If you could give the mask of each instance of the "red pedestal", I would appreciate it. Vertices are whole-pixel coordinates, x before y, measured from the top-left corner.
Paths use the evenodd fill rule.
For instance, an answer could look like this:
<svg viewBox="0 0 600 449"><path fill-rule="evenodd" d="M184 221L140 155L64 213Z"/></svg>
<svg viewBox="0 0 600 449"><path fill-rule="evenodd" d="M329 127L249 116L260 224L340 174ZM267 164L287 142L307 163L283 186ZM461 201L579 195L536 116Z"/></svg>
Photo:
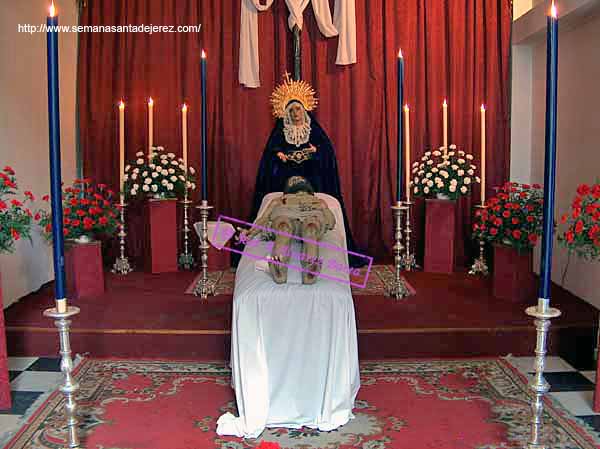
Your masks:
<svg viewBox="0 0 600 449"><path fill-rule="evenodd" d="M220 249L220 250L210 245L208 252L208 270L211 271L225 270L231 268L231 253L228 249ZM228 248L229 247L229 243L225 246Z"/></svg>
<svg viewBox="0 0 600 449"><path fill-rule="evenodd" d="M448 200L427 199L426 205L425 242L424 268L425 272L444 273L451 274L454 270L456 231L456 202Z"/></svg>
<svg viewBox="0 0 600 449"><path fill-rule="evenodd" d="M3 301L1 283L1 278L0 280L0 303L2 306L2 313L0 313L0 410L6 410L11 409L11 402L10 385L8 369L8 364L6 340L5 326L3 308Z"/></svg>
<svg viewBox="0 0 600 449"><path fill-rule="evenodd" d="M152 273L174 272L178 270L177 260L178 256L177 251L177 231L176 200L166 199L162 200L149 200L145 207L145 257L144 259L145 271Z"/></svg>
<svg viewBox="0 0 600 449"><path fill-rule="evenodd" d="M66 248L65 255L65 271L67 287L67 295L69 299L76 299L84 297L94 297L102 295L105 291L101 249L101 242L97 241L89 243L69 243Z"/></svg>
<svg viewBox="0 0 600 449"><path fill-rule="evenodd" d="M515 248L503 245L494 245L493 295L498 298L513 302L523 302L528 301L532 304L537 303L536 298L536 280L533 270L533 253L531 250L518 252Z"/></svg>

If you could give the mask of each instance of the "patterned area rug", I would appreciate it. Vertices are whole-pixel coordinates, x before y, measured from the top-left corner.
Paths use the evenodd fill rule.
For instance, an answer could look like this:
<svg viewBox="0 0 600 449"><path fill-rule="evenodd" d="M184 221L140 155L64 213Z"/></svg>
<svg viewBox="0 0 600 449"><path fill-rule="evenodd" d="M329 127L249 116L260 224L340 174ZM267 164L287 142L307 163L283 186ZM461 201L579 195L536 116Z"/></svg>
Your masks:
<svg viewBox="0 0 600 449"><path fill-rule="evenodd" d="M243 449L256 447L263 441L279 443L283 449L423 449L502 449L523 447L528 439L530 414L528 390L523 377L506 361L502 359L384 362L370 362L361 364L362 385L354 411L355 419L336 431L322 432L309 429L267 429L257 441L218 437L215 432L217 417L227 411L236 412L228 369L224 364L157 361L127 361L86 359L80 365L75 376L81 387L78 399L82 447L100 449ZM66 435L62 410L64 401L60 393L53 393L8 445L6 449L55 449L63 447ZM587 427L549 399L545 408L543 438L550 448L597 449L600 439Z"/></svg>
<svg viewBox="0 0 600 449"><path fill-rule="evenodd" d="M373 265L367 279L367 285L363 288L352 286L352 292L353 296L381 296L385 294L385 285L394 278L394 265ZM232 295L235 282L235 271L231 270L215 271L209 273L209 278L216 283L216 294ZM360 269L360 274L351 276L352 283L363 284L368 269L364 267ZM194 280L186 290L185 294L193 294L194 287L201 275L200 273ZM415 289L404 279L411 295L415 293Z"/></svg>

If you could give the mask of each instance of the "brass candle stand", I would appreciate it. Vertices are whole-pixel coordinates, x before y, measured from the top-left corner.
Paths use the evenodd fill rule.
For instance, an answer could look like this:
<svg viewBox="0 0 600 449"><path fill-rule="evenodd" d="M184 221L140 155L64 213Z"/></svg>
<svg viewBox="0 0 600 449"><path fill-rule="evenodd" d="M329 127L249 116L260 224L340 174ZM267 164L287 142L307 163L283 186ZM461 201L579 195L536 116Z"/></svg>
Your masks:
<svg viewBox="0 0 600 449"><path fill-rule="evenodd" d="M190 231L189 222L189 208L192 202L188 197L188 190L186 187L184 195L184 199L180 202L183 204L184 211L183 228L183 236L184 240L183 251L179 256L178 263L180 267L186 270L190 270L194 267L195 263L193 255L189 250L189 235Z"/></svg>
<svg viewBox="0 0 600 449"><path fill-rule="evenodd" d="M547 336L550 325L550 320L561 315L560 310L549 307L549 299L539 298L537 306L533 306L526 309L527 315L533 317L537 333L536 345L535 352L536 356L535 363L535 374L529 383L529 387L532 391L534 395L531 402L532 415L530 439L527 445L527 449L543 449L548 447L542 443L543 417L543 397L549 391L550 387L544 377L545 359L547 348Z"/></svg>
<svg viewBox="0 0 600 449"><path fill-rule="evenodd" d="M406 215L405 222L406 224L404 233L405 241L405 253L401 257L401 267L406 271L410 271L419 268L415 257L414 253L411 252L411 232L412 234L410 214L411 206L415 204L408 199L402 203L406 206Z"/></svg>
<svg viewBox="0 0 600 449"><path fill-rule="evenodd" d="M120 222L118 235L119 239L120 252L113 265L111 272L117 274L125 275L133 271L133 269L125 253L125 249L126 243L125 239L126 235L125 215L125 211L127 204L122 200L117 207L120 209Z"/></svg>
<svg viewBox="0 0 600 449"><path fill-rule="evenodd" d="M200 238L201 260L201 269L202 271L201 276L194 288L194 295L199 296L203 299L213 295L215 291L215 284L208 277L208 252L209 248L208 235L208 218L210 211L213 207L208 205L207 200L202 200L201 204L196 208L200 209L201 217L201 234Z"/></svg>
<svg viewBox="0 0 600 449"><path fill-rule="evenodd" d="M469 272L470 275L478 275L485 276L489 275L489 269L487 265L485 260L484 253L485 242L481 236L479 242L479 256L475 260ZM484 204L475 206L480 210L481 215L487 208Z"/></svg>
<svg viewBox="0 0 600 449"><path fill-rule="evenodd" d="M393 280L385 286L386 296L390 297L397 300L402 299L409 295L410 293L406 284L400 273L402 269L402 252L403 248L402 241L402 212L409 208L400 201L399 201L391 206L395 221L395 243L393 247L395 266L395 271Z"/></svg>
<svg viewBox="0 0 600 449"><path fill-rule="evenodd" d="M75 397L76 393L79 389L79 385L72 375L73 367L73 362L71 356L71 351L69 333L71 321L67 318L77 315L80 311L79 307L68 306L65 311L59 311L58 307L46 309L43 314L47 317L55 319L54 323L58 330L60 342L61 370L64 375L64 382L59 388L65 398L65 405L64 405L67 424L67 440L68 448L72 449L80 447L79 437L77 431L77 425L78 421L76 417L77 406Z"/></svg>

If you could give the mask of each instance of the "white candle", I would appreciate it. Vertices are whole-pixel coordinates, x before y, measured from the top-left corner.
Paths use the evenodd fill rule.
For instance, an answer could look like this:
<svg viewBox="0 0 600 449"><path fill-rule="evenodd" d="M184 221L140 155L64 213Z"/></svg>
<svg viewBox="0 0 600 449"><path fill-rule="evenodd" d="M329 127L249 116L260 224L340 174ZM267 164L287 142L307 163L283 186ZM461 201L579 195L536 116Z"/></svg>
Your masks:
<svg viewBox="0 0 600 449"><path fill-rule="evenodd" d="M184 163L184 169L187 174L188 161L187 156L187 111L188 109L186 104L184 103L182 107L182 156Z"/></svg>
<svg viewBox="0 0 600 449"><path fill-rule="evenodd" d="M446 99L444 99L443 106L443 139L444 153L447 154L448 150L448 107Z"/></svg>
<svg viewBox="0 0 600 449"><path fill-rule="evenodd" d="M153 146L153 109L154 103L152 98L150 96L148 103L148 146L149 144L148 151L148 157L150 162L152 160L153 152L152 148Z"/></svg>
<svg viewBox="0 0 600 449"><path fill-rule="evenodd" d="M123 101L121 100L118 107L119 109L119 166L120 184L119 182L120 190L120 199L121 205L124 204L124 178L125 156L125 146L124 115L125 105Z"/></svg>
<svg viewBox="0 0 600 449"><path fill-rule="evenodd" d="M481 205L484 205L485 201L486 174L486 113L486 109L483 103L480 110L481 112L481 187Z"/></svg>
<svg viewBox="0 0 600 449"><path fill-rule="evenodd" d="M410 182L411 178L410 155L410 115L409 106L406 104L404 107L404 122L405 154L405 171L406 193L406 201L409 202L410 200Z"/></svg>

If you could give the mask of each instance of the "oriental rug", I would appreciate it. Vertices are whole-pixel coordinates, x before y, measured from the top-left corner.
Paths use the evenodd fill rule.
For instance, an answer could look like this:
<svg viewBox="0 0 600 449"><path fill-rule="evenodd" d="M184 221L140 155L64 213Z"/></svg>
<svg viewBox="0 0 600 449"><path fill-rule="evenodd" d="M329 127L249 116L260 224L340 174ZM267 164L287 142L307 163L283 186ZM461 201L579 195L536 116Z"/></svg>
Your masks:
<svg viewBox="0 0 600 449"><path fill-rule="evenodd" d="M373 265L368 275L366 287L351 286L353 296L381 296L385 295L385 287L394 277L394 265ZM235 283L235 271L231 270L225 270L223 271L214 271L209 273L209 278L216 284L216 294L223 295L232 295ZM355 275L351 275L351 281L357 284L363 284L367 271L367 267L362 267L359 274ZM193 294L194 288L201 276L200 273L188 287L185 292L187 294ZM404 279L411 295L415 294L415 289Z"/></svg>
<svg viewBox="0 0 600 449"><path fill-rule="evenodd" d="M83 447L98 449L240 449L255 448L262 442L278 443L283 449L425 449L503 449L524 447L529 436L530 422L529 392L524 377L503 358L482 359L380 362L361 363L361 387L354 410L355 418L334 432L324 432L308 429L267 429L258 440L219 437L215 432L217 417L227 411L236 413L233 393L230 387L230 373L225 364L166 361L102 360L84 359L74 374L81 388L78 394L79 430ZM64 398L57 391L36 411L8 445L6 449L55 449L64 447L66 433L63 414ZM590 449L600 447L598 436L585 424L569 414L549 397L545 405L543 438L549 448Z"/></svg>

